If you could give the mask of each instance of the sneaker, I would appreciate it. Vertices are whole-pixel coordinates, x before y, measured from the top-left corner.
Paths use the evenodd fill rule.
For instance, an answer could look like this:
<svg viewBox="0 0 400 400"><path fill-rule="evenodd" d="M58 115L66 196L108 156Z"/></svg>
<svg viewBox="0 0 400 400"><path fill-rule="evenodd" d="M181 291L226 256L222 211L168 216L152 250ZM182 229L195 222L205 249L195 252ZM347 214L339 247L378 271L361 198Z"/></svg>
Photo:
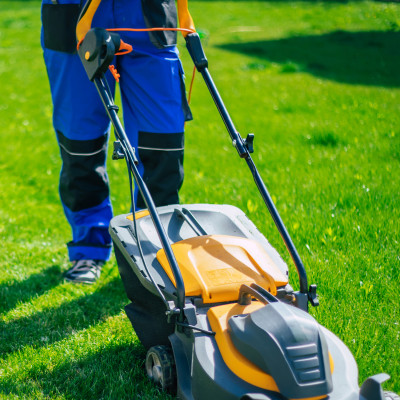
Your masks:
<svg viewBox="0 0 400 400"><path fill-rule="evenodd" d="M65 280L70 282L77 283L83 283L90 284L95 283L98 278L99 278L101 273L101 269L105 262L101 260L96 260L84 259L82 260L76 260L72 262L72 267L66 272L65 276Z"/></svg>

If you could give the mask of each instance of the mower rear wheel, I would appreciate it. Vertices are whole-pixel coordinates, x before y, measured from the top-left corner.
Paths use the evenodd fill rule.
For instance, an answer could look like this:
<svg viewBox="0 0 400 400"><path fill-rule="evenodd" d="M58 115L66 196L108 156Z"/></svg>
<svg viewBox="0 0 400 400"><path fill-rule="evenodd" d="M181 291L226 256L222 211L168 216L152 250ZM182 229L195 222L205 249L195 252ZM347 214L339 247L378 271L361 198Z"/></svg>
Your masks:
<svg viewBox="0 0 400 400"><path fill-rule="evenodd" d="M159 345L150 348L147 353L145 365L147 374L150 380L161 387L165 391L172 393L174 393L176 389L176 374L175 361L173 355L172 350L169 346Z"/></svg>
<svg viewBox="0 0 400 400"><path fill-rule="evenodd" d="M385 399L388 400L400 400L400 396L395 393L391 392L384 392Z"/></svg>

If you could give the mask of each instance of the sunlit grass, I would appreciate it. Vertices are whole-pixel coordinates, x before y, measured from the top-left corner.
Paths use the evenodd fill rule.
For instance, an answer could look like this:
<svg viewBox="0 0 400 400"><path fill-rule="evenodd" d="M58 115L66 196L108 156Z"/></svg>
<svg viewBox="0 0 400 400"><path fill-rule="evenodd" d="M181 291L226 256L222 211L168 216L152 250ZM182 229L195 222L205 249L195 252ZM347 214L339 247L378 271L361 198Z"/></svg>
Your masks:
<svg viewBox="0 0 400 400"><path fill-rule="evenodd" d="M250 131L255 133L255 161L307 268L310 283L317 283L321 306L311 311L318 321L336 334L349 346L358 364L361 382L373 373L386 372L393 377L384 387L399 392L400 309L397 298L400 279L399 213L400 161L400 7L399 3L362 1L192 1L190 5L197 28L207 35L203 38L211 72L238 129L244 138ZM2 245L0 260L0 398L55 398L59 399L136 398L167 398L148 382L143 369L144 350L139 343L122 309L128 302L113 258L106 266L100 281L92 287L73 286L63 283L61 276L67 265L65 242L69 240L69 228L64 220L57 190L60 159L51 123L51 99L39 42L40 30L40 1L0 1L0 236ZM244 162L239 159L201 78L197 76L194 85L192 108L195 119L186 125L185 181L180 195L184 203L230 203L244 210L290 265L292 285L297 286L295 270L259 196ZM114 212L118 214L129 210L129 194L124 162L113 162L109 166ZM188 82L193 71L181 39L180 48Z"/></svg>

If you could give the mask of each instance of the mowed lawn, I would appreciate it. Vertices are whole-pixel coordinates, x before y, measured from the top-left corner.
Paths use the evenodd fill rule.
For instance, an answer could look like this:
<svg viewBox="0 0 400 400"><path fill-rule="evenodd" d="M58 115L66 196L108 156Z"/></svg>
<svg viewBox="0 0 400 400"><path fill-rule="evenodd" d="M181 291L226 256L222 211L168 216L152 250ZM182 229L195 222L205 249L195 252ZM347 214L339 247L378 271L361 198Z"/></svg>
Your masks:
<svg viewBox="0 0 400 400"><path fill-rule="evenodd" d="M189 4L208 56L211 73L242 137L255 132L255 161L307 268L309 281L318 285L321 306L310 311L317 320L341 338L351 350L359 367L360 383L369 376L381 372L391 374L385 389L400 392L400 274L400 198L400 4L396 2L352 1L231 1L191 0ZM62 274L68 267L65 243L71 238L58 197L59 153L51 122L52 106L40 44L40 1L0 1L0 398L63 399L171 399L148 382L143 369L145 351L137 339L123 310L128 302L113 258L105 267L101 279L93 286L74 286L63 282ZM185 182L180 195L184 203L229 203L244 210L290 265L292 286L298 287L295 269L258 194L245 162L239 159L201 78L196 76L191 103L194 120L186 125ZM109 157L109 173L115 214L129 212L129 190L124 161L116 162ZM180 48L189 86L192 67L181 39Z"/></svg>

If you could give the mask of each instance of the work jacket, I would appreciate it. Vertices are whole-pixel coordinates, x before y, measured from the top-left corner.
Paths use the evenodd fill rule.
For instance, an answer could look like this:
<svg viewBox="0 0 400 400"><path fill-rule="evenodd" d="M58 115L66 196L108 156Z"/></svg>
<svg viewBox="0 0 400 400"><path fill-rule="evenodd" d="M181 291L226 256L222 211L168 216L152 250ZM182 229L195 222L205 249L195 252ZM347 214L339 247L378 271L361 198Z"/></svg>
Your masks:
<svg viewBox="0 0 400 400"><path fill-rule="evenodd" d="M42 8L43 40L44 47L53 50L71 53L76 52L76 34L75 29L77 22L85 18L88 20L89 30L90 28L93 16L102 0L69 0L72 2L60 2L57 0L43 0ZM175 0L141 0L142 11L145 23L147 28L177 28L177 9ZM177 39L177 31L155 31L149 33L151 42L158 48L162 48L176 45ZM138 28L136 27L123 27L126 28Z"/></svg>
<svg viewBox="0 0 400 400"><path fill-rule="evenodd" d="M158 27L177 28L177 11L175 3L175 0L141 0L143 13L146 24L148 28ZM177 31L160 31L158 32L150 32L150 38L153 44L160 48L167 46L175 45L177 40Z"/></svg>
<svg viewBox="0 0 400 400"><path fill-rule="evenodd" d="M163 27L164 28L177 28L177 10L175 0L141 0L142 12L147 28ZM152 42L156 47L161 48L175 45L177 40L177 31L157 31L155 32L149 32L150 38ZM85 10L89 9L91 3L100 3L100 1L86 0L81 0L81 7Z"/></svg>

